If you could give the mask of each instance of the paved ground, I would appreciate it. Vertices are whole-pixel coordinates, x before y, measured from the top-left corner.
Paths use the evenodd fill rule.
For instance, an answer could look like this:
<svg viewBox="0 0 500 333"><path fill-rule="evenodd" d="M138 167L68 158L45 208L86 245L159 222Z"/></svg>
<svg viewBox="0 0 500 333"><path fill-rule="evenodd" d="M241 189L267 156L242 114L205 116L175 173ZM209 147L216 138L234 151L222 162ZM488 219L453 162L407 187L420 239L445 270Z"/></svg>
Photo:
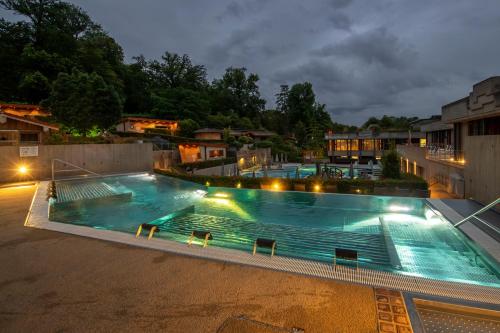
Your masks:
<svg viewBox="0 0 500 333"><path fill-rule="evenodd" d="M447 192L446 188L447 187L443 185L438 183L435 183L428 188L431 192L431 198L434 199L452 199L459 198L453 194Z"/></svg>
<svg viewBox="0 0 500 333"><path fill-rule="evenodd" d="M25 331L104 331L223 332L277 332L277 328L303 328L307 332L377 332L377 326L374 294L371 288L346 284L243 266L191 258L70 235L22 227L34 187L0 188L0 331L14 332ZM254 321L234 320L241 314Z"/></svg>

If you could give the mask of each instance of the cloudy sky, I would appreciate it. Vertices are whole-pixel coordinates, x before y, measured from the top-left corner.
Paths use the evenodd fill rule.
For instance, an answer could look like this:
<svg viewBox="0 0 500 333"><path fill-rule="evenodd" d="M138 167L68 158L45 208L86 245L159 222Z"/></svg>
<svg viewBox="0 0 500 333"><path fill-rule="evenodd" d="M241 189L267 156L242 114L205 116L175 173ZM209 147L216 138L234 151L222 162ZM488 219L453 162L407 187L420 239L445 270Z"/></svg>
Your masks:
<svg viewBox="0 0 500 333"><path fill-rule="evenodd" d="M440 106L467 95L474 83L491 76L500 74L500 0L313 0L309 1L297 0L196 0L71 0L84 9L122 45L128 60L142 53L148 58L159 58L164 51L189 54L195 63L206 65L210 79L221 75L228 66L243 66L259 75L261 92L270 107L274 106L274 96L280 85L306 81L312 82L318 101L325 104L334 121L351 124L360 124L370 116L395 115L418 116L422 117L440 113Z"/></svg>

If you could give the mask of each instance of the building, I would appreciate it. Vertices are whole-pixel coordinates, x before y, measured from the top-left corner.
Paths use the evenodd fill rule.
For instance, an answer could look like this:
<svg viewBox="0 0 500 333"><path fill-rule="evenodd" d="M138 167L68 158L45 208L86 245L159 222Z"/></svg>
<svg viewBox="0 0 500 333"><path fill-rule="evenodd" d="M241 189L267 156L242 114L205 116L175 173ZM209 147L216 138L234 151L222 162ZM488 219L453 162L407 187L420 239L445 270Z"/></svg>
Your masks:
<svg viewBox="0 0 500 333"><path fill-rule="evenodd" d="M211 160L224 159L227 155L227 145L223 143L194 142L187 142L179 143L178 147L182 164L183 163L190 163Z"/></svg>
<svg viewBox="0 0 500 333"><path fill-rule="evenodd" d="M425 145L425 137L423 133L419 132L406 131L390 132L389 131L377 133L369 130L353 133L348 133L336 134L330 131L325 134L325 139L327 142L327 153L331 163L348 163L357 161L360 163L366 163L371 160L372 161L381 159L384 152L397 145L411 143L417 145Z"/></svg>
<svg viewBox="0 0 500 333"><path fill-rule="evenodd" d="M178 129L178 122L169 120L149 118L145 117L123 117L120 121L116 126L116 131L124 133L144 133L146 129L160 129L165 130L169 134L174 135Z"/></svg>
<svg viewBox="0 0 500 333"><path fill-rule="evenodd" d="M500 197L500 76L489 78L474 85L469 95L442 107L440 119L421 126L421 130L426 133L426 147L404 146L398 146L398 150L401 155L401 164L403 170L422 176L430 183L438 183L443 185L449 193L461 198L472 198L484 204Z"/></svg>
<svg viewBox="0 0 500 333"><path fill-rule="evenodd" d="M54 132L59 130L58 126L39 119L51 115L43 110L38 106L32 105L0 104L0 146L13 145L38 145L44 142L44 140Z"/></svg>

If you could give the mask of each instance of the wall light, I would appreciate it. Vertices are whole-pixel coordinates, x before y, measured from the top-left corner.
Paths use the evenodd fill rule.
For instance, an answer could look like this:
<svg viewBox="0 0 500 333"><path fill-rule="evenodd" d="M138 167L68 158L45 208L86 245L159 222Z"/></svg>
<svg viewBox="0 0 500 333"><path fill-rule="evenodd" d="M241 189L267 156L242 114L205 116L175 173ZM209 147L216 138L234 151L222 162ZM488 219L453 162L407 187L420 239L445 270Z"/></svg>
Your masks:
<svg viewBox="0 0 500 333"><path fill-rule="evenodd" d="M274 182L272 186L273 189L277 191L279 191L281 188L281 186L279 182Z"/></svg>
<svg viewBox="0 0 500 333"><path fill-rule="evenodd" d="M20 165L18 168L18 173L23 175L27 173L28 172L28 168L24 165Z"/></svg>
<svg viewBox="0 0 500 333"><path fill-rule="evenodd" d="M208 180L205 184L205 186L209 187L210 186L210 182Z"/></svg>
<svg viewBox="0 0 500 333"><path fill-rule="evenodd" d="M321 186L319 184L315 184L317 185L314 185L314 191L319 192L321 190Z"/></svg>
<svg viewBox="0 0 500 333"><path fill-rule="evenodd" d="M242 187L240 186L242 186L240 182L239 181L236 185L236 189L237 187L238 189Z"/></svg>

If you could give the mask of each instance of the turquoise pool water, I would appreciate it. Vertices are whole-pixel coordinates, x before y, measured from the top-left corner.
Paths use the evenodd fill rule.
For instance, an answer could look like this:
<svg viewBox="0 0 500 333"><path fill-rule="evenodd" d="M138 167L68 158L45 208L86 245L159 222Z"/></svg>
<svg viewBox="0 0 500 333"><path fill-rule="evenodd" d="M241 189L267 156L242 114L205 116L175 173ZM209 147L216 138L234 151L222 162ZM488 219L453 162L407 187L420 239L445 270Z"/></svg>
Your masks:
<svg viewBox="0 0 500 333"><path fill-rule="evenodd" d="M206 187L196 184L158 175L136 175L115 177L77 182L61 182L57 189L62 191L56 202L51 203L50 220L104 229L134 233L140 223L151 223L159 225L160 232L155 237L185 242L193 229L211 231L214 238L210 245L250 251L256 237L277 239L277 255L327 262L333 262L333 250L337 247L357 250L360 257L360 266L385 271L450 281L456 281L500 287L500 265L480 251L458 230L428 207L424 199L393 197L308 193L302 192L284 192ZM90 193L90 197L100 191L112 191L120 196L96 199L75 199L75 192ZM183 209L183 213L172 217L172 213Z"/></svg>
<svg viewBox="0 0 500 333"><path fill-rule="evenodd" d="M283 169L275 170L267 170L267 176L273 178L307 178L316 175L316 169L315 165L303 165L298 167L296 166L284 166ZM252 172L246 171L241 173L242 176L247 177L252 177L255 175L256 178L261 178L265 176L264 172L259 170L259 171ZM343 178L349 178L349 167L341 167L338 169L342 170ZM356 179L359 175L359 169L354 168L353 175Z"/></svg>

